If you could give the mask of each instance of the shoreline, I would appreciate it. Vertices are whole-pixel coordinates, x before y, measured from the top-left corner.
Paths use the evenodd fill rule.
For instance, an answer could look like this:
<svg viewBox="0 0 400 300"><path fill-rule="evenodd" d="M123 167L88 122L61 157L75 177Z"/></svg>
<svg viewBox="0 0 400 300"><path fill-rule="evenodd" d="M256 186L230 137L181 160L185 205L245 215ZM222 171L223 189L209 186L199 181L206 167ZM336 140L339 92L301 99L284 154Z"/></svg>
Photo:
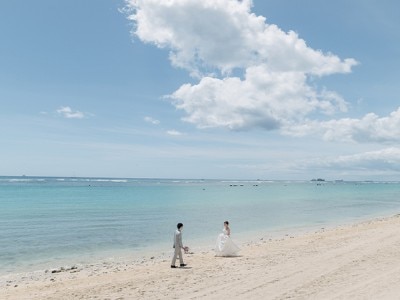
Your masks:
<svg viewBox="0 0 400 300"><path fill-rule="evenodd" d="M289 296L298 299L333 299L342 297L363 298L400 295L400 288L397 283L400 278L400 263L397 258L400 237L397 233L400 225L400 214L388 216L296 234L289 234L275 238L260 238L242 245L239 258L216 258L212 250L199 250L184 256L187 267L176 270L170 268L171 253L161 253L157 256L143 257L136 260L100 262L94 264L69 266L43 271L17 273L1 276L0 290L6 299L70 299L74 298L91 299L96 297L115 299L161 299L183 298L188 299L202 298L213 299L228 297L235 299L262 299L262 295L269 294L268 299L283 299Z"/></svg>
<svg viewBox="0 0 400 300"><path fill-rule="evenodd" d="M8 271L0 274L0 278L11 276L15 277L19 274L23 275L33 273L37 273L65 268L77 267L84 268L93 265L119 263L138 263L151 259L161 259L172 255L172 251L169 247L170 243L163 242L153 245L149 245L139 248L109 250L94 254L90 254L86 253L84 257L74 254L52 259L46 262L42 261L32 261L19 266L12 271ZM333 222L329 222L304 225L268 228L263 228L258 230L246 231L241 231L233 235L234 242L241 247L244 245L251 245L261 240L277 240L290 236L297 236L306 234L323 229L333 229L340 226L351 226L351 225L369 221L374 219L385 218L395 215L397 211L384 212L353 218L337 220ZM212 252L214 248L219 231L216 230L211 237L203 237L191 238L190 233L186 236L186 231L184 238L184 244L190 247L191 252Z"/></svg>

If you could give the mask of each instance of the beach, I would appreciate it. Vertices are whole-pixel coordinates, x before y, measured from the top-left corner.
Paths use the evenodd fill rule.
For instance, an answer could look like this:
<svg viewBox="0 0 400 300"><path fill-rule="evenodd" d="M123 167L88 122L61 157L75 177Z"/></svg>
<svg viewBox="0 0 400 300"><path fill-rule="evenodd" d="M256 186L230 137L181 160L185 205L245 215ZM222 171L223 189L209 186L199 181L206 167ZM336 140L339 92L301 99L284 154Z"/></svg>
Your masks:
<svg viewBox="0 0 400 300"><path fill-rule="evenodd" d="M280 237L268 238L268 232L260 233L259 239L243 245L239 257L229 258L216 257L211 249L183 256L188 267L170 269L170 255L143 258L134 261L106 262L84 266L73 266L50 270L19 274L11 274L1 277L1 294L3 299L400 299L400 262L399 258L400 240L400 214L389 217L374 219L353 224L320 229L299 235L287 234Z"/></svg>
<svg viewBox="0 0 400 300"><path fill-rule="evenodd" d="M185 225L184 240L196 254L213 248L217 236L221 231L225 220L229 220L234 240L240 244L255 241L265 236L269 239L289 233L307 232L314 228L329 227L398 214L400 205L400 184L396 182L329 182L319 183L307 181L260 181L194 180L107 178L29 177L0 177L0 228L0 276L10 274L56 268L62 266L83 265L126 260L130 262L143 255L156 257L164 255L170 256L172 235L179 221Z"/></svg>

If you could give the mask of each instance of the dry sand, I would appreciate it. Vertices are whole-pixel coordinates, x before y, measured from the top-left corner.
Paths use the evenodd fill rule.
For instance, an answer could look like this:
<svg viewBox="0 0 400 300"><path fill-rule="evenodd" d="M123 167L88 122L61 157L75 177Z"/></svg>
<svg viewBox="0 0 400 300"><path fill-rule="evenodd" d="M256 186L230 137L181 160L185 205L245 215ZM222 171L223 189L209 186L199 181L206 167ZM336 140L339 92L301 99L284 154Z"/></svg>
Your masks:
<svg viewBox="0 0 400 300"><path fill-rule="evenodd" d="M400 299L400 214L392 217L385 218L313 232L296 236L286 236L280 239L261 239L257 242L242 246L241 257L225 258L216 257L209 251L185 255L186 268L170 269L170 257L156 258L126 263L121 262L107 263L62 270L21 274L17 274L1 277L0 299L325 299Z"/></svg>

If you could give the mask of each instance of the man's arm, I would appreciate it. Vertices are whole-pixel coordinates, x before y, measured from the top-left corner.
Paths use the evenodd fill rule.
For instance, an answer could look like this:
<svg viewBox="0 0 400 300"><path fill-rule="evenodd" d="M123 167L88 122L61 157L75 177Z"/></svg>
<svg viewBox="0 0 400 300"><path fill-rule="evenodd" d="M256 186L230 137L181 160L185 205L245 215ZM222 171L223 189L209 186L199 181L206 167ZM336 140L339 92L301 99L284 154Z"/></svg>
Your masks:
<svg viewBox="0 0 400 300"><path fill-rule="evenodd" d="M178 244L181 249L182 248L183 248L182 238L182 234L180 231L177 237L178 241Z"/></svg>

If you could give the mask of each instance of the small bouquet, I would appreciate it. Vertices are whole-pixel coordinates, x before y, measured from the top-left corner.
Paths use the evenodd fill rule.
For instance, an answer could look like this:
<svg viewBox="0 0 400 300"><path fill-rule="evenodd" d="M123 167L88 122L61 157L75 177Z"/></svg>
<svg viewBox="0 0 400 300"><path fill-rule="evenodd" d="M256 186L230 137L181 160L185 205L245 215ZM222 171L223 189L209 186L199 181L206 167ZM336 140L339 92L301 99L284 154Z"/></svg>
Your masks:
<svg viewBox="0 0 400 300"><path fill-rule="evenodd" d="M186 246L182 249L184 249L184 253L187 254L189 254L189 247Z"/></svg>

